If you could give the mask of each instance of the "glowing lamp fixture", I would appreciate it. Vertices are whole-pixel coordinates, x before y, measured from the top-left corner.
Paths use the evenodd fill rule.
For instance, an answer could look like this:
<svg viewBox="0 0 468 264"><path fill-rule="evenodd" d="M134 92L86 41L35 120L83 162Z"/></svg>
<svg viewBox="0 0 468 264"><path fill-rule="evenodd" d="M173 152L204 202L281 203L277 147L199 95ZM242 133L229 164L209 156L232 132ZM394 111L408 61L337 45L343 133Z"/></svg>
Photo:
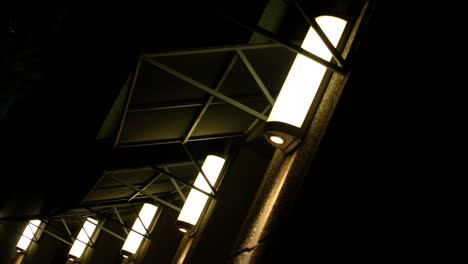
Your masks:
<svg viewBox="0 0 468 264"><path fill-rule="evenodd" d="M30 220L26 227L25 228L17 244L16 249L19 252L26 252L26 251L30 244L33 239L35 239L35 236L42 221L38 220Z"/></svg>
<svg viewBox="0 0 468 264"><path fill-rule="evenodd" d="M304 133L303 125L321 84L327 69L326 67L304 56L299 54L295 59L269 116L265 128L265 135L268 141L275 146L284 150L291 149L298 145ZM345 20L331 16L318 16L316 21L331 43L336 47L343 33L347 22ZM315 30L310 27L302 44L301 47L309 52L318 56L325 60L330 61L333 56Z"/></svg>
<svg viewBox="0 0 468 264"><path fill-rule="evenodd" d="M68 258L72 260L74 260L79 259L82 255L87 245L90 241L90 238L93 237L98 221L94 219L91 218L87 218L87 219L83 225L68 254Z"/></svg>
<svg viewBox="0 0 468 264"><path fill-rule="evenodd" d="M177 225L180 231L185 233L193 230L201 215L207 202L209 197L205 194L195 189L191 189L191 190L181 211L177 220ZM225 162L225 159L214 155L208 155L205 160L202 166L202 170L205 174L212 186L214 186L221 172ZM210 194L211 190L210 187L201 173L199 173L195 181L194 186Z"/></svg>
<svg viewBox="0 0 468 264"><path fill-rule="evenodd" d="M130 231L127 237L121 250L122 257L128 258L132 256L136 253L140 246L143 240L144 236L140 234L145 234L149 228L156 214L158 207L151 204L145 203L142 207L137 218L136 219L132 227L132 231Z"/></svg>

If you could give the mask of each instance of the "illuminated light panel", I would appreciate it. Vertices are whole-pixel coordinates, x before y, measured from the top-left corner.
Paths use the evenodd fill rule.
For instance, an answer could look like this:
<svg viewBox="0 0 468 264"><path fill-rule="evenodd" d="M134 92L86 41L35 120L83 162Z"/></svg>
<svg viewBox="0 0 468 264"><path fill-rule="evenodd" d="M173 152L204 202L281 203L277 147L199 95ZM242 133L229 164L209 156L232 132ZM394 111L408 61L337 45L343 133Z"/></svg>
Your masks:
<svg viewBox="0 0 468 264"><path fill-rule="evenodd" d="M206 204L209 197L197 190L193 189L192 188L181 211L177 220L179 225L183 225L185 225L181 227L179 226L179 230L183 232L188 232L191 227L195 226ZM202 170L205 174L209 181L212 186L214 186L220 174L225 162L225 159L214 155L208 155L205 160L202 166ZM199 173L195 181L194 186L210 194L211 189L201 173Z"/></svg>
<svg viewBox="0 0 468 264"><path fill-rule="evenodd" d="M135 221L132 227L132 231L130 231L125 241L121 251L122 255L127 258L136 253L144 237L140 234L145 234L149 228L155 216L158 209L155 205L145 203L141 209L138 216Z"/></svg>
<svg viewBox="0 0 468 264"><path fill-rule="evenodd" d="M279 122L286 123L299 128L301 127L312 103L327 69L326 67L302 55L298 54L295 59L276 101L268 118L267 122ZM315 19L332 44L336 47L342 35L347 22L345 20L331 16L320 16ZM314 29L310 27L301 47L309 52L318 56L325 60L330 61L332 55Z"/></svg>
<svg viewBox="0 0 468 264"><path fill-rule="evenodd" d="M69 254L68 254L70 259L79 259L83 253L86 247L90 240L90 237L92 237L96 228L98 221L94 219L88 217L80 231L70 250Z"/></svg>
<svg viewBox="0 0 468 264"><path fill-rule="evenodd" d="M39 220L30 220L28 224L26 226L17 244L16 248L18 252L25 252L28 248L32 240L34 240L36 234L41 223L41 221Z"/></svg>

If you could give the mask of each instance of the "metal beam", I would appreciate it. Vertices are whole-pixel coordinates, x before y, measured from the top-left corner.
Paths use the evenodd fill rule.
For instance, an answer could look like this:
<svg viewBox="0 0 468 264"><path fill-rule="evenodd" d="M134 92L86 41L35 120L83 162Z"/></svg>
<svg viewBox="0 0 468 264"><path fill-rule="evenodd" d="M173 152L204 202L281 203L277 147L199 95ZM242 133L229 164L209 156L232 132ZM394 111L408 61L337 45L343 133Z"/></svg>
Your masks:
<svg viewBox="0 0 468 264"><path fill-rule="evenodd" d="M308 58L313 60L322 65L335 72L339 73L344 74L345 72L343 68L336 65L306 50L299 46L294 44L290 41L284 40L276 34L269 31L261 27L257 26L251 26L240 22L230 16L224 16L228 19L235 24L236 24L251 31L262 35L274 41L283 47Z"/></svg>
<svg viewBox="0 0 468 264"><path fill-rule="evenodd" d="M183 142L184 138L177 138L173 139L166 139L162 140L148 141L133 143L128 143L122 144L117 147L121 148L129 148L138 147L153 146L167 144L179 144ZM241 133L228 133L224 134L221 134L204 136L194 137L191 138L187 141L190 142L207 141L212 140L222 139L238 137L242 137L245 136Z"/></svg>
<svg viewBox="0 0 468 264"><path fill-rule="evenodd" d="M194 165L199 172L203 177L210 189L212 193L216 196L216 192L215 189L202 169L197 162L193 157L187 148L183 143L182 146L184 150L188 156L192 161Z"/></svg>
<svg viewBox="0 0 468 264"><path fill-rule="evenodd" d="M262 120L266 121L268 117L247 106L222 94L195 80L167 66L158 62L153 59L146 59L147 62L157 67L178 78L185 81L193 86L202 90L230 104Z"/></svg>
<svg viewBox="0 0 468 264"><path fill-rule="evenodd" d="M73 242L72 236L73 238L73 236L64 218L62 217L61 216L61 220L67 232L70 237L70 238Z"/></svg>
<svg viewBox="0 0 468 264"><path fill-rule="evenodd" d="M145 237L146 237L145 234L143 234L135 230L134 230L126 225L124 224L122 224L116 221L111 218L106 218L106 219L115 223L124 227L125 228L126 228L132 231ZM98 214L100 213L90 208L85 208L88 210L97 214Z"/></svg>
<svg viewBox="0 0 468 264"><path fill-rule="evenodd" d="M169 168L173 167L177 167L186 166L192 165L191 161L182 161L180 162L168 163L162 164L158 164L159 167ZM154 169L153 167L150 168Z"/></svg>
<svg viewBox="0 0 468 264"><path fill-rule="evenodd" d="M139 167L131 167L127 168L111 169L105 169L103 172L103 176L106 176L110 174L119 173L124 173L133 172L141 170L151 170L153 169L149 166L143 166Z"/></svg>
<svg viewBox="0 0 468 264"><path fill-rule="evenodd" d="M255 119L249 126L244 133L244 135L248 135L250 132L255 126L258 122L258 119ZM262 112L264 114L266 114L272 107L272 105L267 105Z"/></svg>
<svg viewBox="0 0 468 264"><path fill-rule="evenodd" d="M127 240L126 239L112 231L108 229L103 226L101 226L100 229L117 238L123 241Z"/></svg>
<svg viewBox="0 0 468 264"><path fill-rule="evenodd" d="M271 105L274 105L275 101L268 90L259 76L251 64L242 50L238 49L239 50L236 50L239 56L256 82L260 89Z"/></svg>
<svg viewBox="0 0 468 264"><path fill-rule="evenodd" d="M182 144L183 144L187 143L189 139L197 127L202 118L208 109L215 97L212 94L205 103L203 107L200 111L196 119L195 119L182 142ZM237 56L234 56L225 70L222 76L218 82L215 88L215 91L219 91L227 78L232 70L237 60Z"/></svg>
<svg viewBox="0 0 468 264"><path fill-rule="evenodd" d="M148 166L139 167L129 168L123 168L111 170L105 170L104 173L106 175L116 173L120 173L133 172L137 170L147 170L149 169L154 170L154 168L153 167L148 165ZM162 164L158 164L159 167L174 167L187 166L192 165L192 162L190 161L182 161L184 162L179 162Z"/></svg>
<svg viewBox="0 0 468 264"><path fill-rule="evenodd" d="M37 227L37 228L41 230L45 233L49 235L66 244L72 246L73 244L57 235L56 235L53 233L40 226L32 224L33 225Z"/></svg>
<svg viewBox="0 0 468 264"><path fill-rule="evenodd" d="M42 229L44 233L45 233L51 236L64 243L68 245L72 246L73 244L60 237L57 235L56 235L53 233L44 229Z"/></svg>
<svg viewBox="0 0 468 264"><path fill-rule="evenodd" d="M215 196L212 194L200 189L200 188L197 187L176 176L171 173L167 172L160 168L155 166L153 168L162 172L168 176L169 177L185 185L202 193L214 199L215 199ZM192 162L191 164L193 164Z"/></svg>
<svg viewBox="0 0 468 264"><path fill-rule="evenodd" d="M150 111L167 110L172 109L191 108L196 107L203 106L203 103L199 102L177 102L169 104L151 105L139 106L133 107L128 109L128 112L145 112Z"/></svg>
<svg viewBox="0 0 468 264"><path fill-rule="evenodd" d="M124 206L129 204L128 199L126 198L116 198L114 199L109 199L97 200L81 202L81 207L68 208L70 209L67 209L71 211L76 210L86 210L90 211L90 208L109 208L113 206ZM151 199L150 198L146 198L142 199L137 200L140 202L145 201ZM84 214L85 212L78 212L69 215L71 215ZM63 216L61 215L55 215L54 217L67 217L64 213ZM98 212L94 211L102 215L103 211Z"/></svg>
<svg viewBox="0 0 468 264"><path fill-rule="evenodd" d="M168 51L163 51L155 53L144 54L142 57L145 58L150 58L170 56L188 55L197 54L213 53L220 52L225 52L234 51L238 49L245 50L260 49L271 48L275 48L282 47L282 45L274 42L269 42L271 43L250 44L228 45L220 47L212 47L198 48L178 50Z"/></svg>
<svg viewBox="0 0 468 264"><path fill-rule="evenodd" d="M343 67L344 67L345 63L344 59L331 42L318 24L315 20L316 19L310 19L308 16L301 7L296 0L291 0L295 6L309 25L313 28L331 53L333 58L338 65L338 66Z"/></svg>
<svg viewBox="0 0 468 264"><path fill-rule="evenodd" d="M141 65L142 60L140 59L139 58L130 88L128 94L121 120L117 133L115 141L113 145L113 149L115 149L118 145L122 131L123 127L126 117L130 103L139 73L139 72Z"/></svg>
<svg viewBox="0 0 468 264"><path fill-rule="evenodd" d="M123 220L120 215L120 214L117 209L116 206L112 206L115 213L121 225L125 225L124 221ZM123 227L124 232L128 235L128 231L127 228Z"/></svg>
<svg viewBox="0 0 468 264"><path fill-rule="evenodd" d="M173 109L190 108L204 106L207 102L201 102L198 100L186 100L184 101L177 101L168 103L148 104L133 107L128 109L128 112L142 112L153 111ZM260 96L251 95L253 96L244 96L230 97L233 99L240 102L255 102L262 101L264 97ZM210 103L210 105L223 105L228 103L223 101L215 101Z"/></svg>
<svg viewBox="0 0 468 264"><path fill-rule="evenodd" d="M85 209L89 210L93 207L100 207L109 208L109 209L98 212L98 214L106 214L109 210L113 210L109 207L116 205L128 205L129 203L127 198L116 198L118 199L95 200L91 202L82 203L83 207L71 209L72 210L81 209ZM68 213L60 214L52 216L49 216L49 219L53 219L63 217L67 218L70 217L78 217L76 216L84 217L88 217L97 214L95 213L90 213L82 212L80 213ZM140 203L151 202L154 200L145 196L141 196L133 200L133 203ZM132 229L126 226L122 225L128 229ZM123 224L116 222L119 224ZM110 220L112 219L107 219Z"/></svg>
<svg viewBox="0 0 468 264"><path fill-rule="evenodd" d="M164 200L145 191L139 188L125 182L121 180L114 176L111 176L112 179L134 190L139 192L152 199L177 211L181 211L181 208L178 207Z"/></svg>
<svg viewBox="0 0 468 264"><path fill-rule="evenodd" d="M176 189L180 197L184 202L185 204L186 198L180 187L177 183L173 178L169 177L170 180Z"/></svg>
<svg viewBox="0 0 468 264"><path fill-rule="evenodd" d="M78 217L88 217L93 215L85 212L78 213L77 211L76 213L70 212L66 212L64 213L51 216L49 216L49 219L65 218Z"/></svg>
<svg viewBox="0 0 468 264"><path fill-rule="evenodd" d="M145 190L150 186L159 178L164 174L160 173L154 177L149 182L143 186L142 190ZM129 202L133 200L135 198L140 194L139 192L135 192L128 200Z"/></svg>

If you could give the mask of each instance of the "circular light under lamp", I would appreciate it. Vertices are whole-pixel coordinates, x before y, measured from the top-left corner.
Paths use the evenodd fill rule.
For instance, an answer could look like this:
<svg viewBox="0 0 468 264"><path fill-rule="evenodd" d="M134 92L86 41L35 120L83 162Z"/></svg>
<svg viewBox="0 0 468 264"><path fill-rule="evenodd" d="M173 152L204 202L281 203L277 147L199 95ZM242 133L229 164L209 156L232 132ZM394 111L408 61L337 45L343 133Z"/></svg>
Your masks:
<svg viewBox="0 0 468 264"><path fill-rule="evenodd" d="M303 132L301 129L290 126L290 125L279 122L268 122L265 126L264 131L264 135L268 142L275 147L281 149L285 152L289 152L295 149L299 145Z"/></svg>
<svg viewBox="0 0 468 264"><path fill-rule="evenodd" d="M280 145L284 144L284 139L278 136L270 136L270 139L272 142L277 144Z"/></svg>
<svg viewBox="0 0 468 264"><path fill-rule="evenodd" d="M124 250L121 249L120 252L123 258L130 259L134 254L131 253L131 252Z"/></svg>
<svg viewBox="0 0 468 264"><path fill-rule="evenodd" d="M184 233L189 233L193 231L194 229L194 225L191 224L177 219L176 224L179 230L180 231Z"/></svg>

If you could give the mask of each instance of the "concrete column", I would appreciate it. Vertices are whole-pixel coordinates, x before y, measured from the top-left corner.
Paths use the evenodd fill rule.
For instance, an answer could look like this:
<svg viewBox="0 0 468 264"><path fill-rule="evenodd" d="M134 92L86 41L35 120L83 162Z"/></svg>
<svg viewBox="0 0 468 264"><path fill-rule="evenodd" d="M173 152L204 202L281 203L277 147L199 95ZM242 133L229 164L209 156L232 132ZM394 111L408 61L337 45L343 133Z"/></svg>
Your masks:
<svg viewBox="0 0 468 264"><path fill-rule="evenodd" d="M300 146L293 152L287 155L277 150L271 161L262 183L250 208L248 216L245 220L236 244L227 263L262 263L268 258L269 243L282 218L288 214L288 210L294 202L313 158L318 149L321 140L349 75L349 71L344 75L335 73L332 77L304 139ZM363 16L365 12L363 11L357 20L344 49L343 55L345 59L349 52ZM366 4L362 10L366 10Z"/></svg>

